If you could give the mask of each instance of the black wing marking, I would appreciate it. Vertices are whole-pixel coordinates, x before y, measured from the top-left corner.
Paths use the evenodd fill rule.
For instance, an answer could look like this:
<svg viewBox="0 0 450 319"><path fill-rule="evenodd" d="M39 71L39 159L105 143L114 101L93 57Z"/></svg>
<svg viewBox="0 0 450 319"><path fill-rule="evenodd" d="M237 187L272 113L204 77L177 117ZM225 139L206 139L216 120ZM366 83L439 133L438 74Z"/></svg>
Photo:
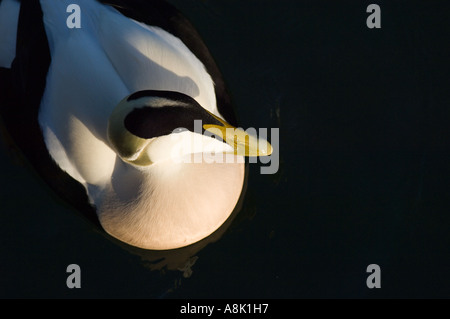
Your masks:
<svg viewBox="0 0 450 319"><path fill-rule="evenodd" d="M37 172L55 192L59 196L70 204L96 225L100 226L94 209L89 203L87 195L83 186L59 168L48 153L38 121L39 105L44 92L47 74L50 63L50 54L42 17L42 12L39 1L21 1L17 34L16 55L10 69L0 69L0 113L7 131L13 141Z"/></svg>

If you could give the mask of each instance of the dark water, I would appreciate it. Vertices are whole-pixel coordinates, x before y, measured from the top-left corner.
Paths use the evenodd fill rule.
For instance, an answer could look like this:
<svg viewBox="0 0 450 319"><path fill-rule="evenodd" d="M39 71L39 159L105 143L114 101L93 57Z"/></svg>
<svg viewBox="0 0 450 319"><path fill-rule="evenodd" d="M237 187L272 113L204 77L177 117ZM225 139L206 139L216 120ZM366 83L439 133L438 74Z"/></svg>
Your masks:
<svg viewBox="0 0 450 319"><path fill-rule="evenodd" d="M251 164L246 194L240 211L223 234L189 249L165 254L144 253L126 249L103 234L57 198L37 176L5 146L1 148L0 297L204 298L421 297L450 297L450 44L450 5L444 1L376 1L381 8L381 29L367 29L366 22L368 1L227 1L172 0L174 4L191 20L205 40L223 73L243 127L280 128L280 171L274 175L259 175L259 165ZM81 289L68 289L66 267L73 262L81 267ZM368 289L366 266L377 263L381 269L381 289Z"/></svg>

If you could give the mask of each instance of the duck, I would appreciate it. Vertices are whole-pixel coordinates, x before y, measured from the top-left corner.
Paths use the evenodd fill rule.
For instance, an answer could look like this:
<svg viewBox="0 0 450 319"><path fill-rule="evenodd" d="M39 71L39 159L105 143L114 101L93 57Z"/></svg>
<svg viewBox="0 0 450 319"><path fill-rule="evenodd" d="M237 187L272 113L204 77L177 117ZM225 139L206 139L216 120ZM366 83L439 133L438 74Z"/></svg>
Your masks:
<svg viewBox="0 0 450 319"><path fill-rule="evenodd" d="M1 44L0 59L1 113L6 129L31 164L57 194L77 208L85 211L109 235L128 245L149 250L170 250L194 244L215 232L231 215L242 193L246 171L245 158L253 156L270 156L272 149L270 143L239 128L225 82L211 54L193 25L174 7L165 1L121 0L48 0L32 1L2 0L0 4L0 38ZM68 22L71 18L78 19L76 27ZM77 9L77 16L70 16Z"/></svg>

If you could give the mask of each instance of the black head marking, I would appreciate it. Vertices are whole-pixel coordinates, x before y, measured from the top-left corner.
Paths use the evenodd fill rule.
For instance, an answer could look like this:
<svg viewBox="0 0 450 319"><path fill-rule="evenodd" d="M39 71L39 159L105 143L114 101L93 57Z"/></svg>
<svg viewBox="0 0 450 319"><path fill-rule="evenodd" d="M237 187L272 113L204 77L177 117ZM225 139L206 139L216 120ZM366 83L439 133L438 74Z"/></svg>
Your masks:
<svg viewBox="0 0 450 319"><path fill-rule="evenodd" d="M136 100L143 97L154 97L165 98L174 101L187 104L192 103L196 103L198 104L194 99L187 95L179 92L174 91L152 90L143 90L141 91L137 91L130 95L127 99L127 101L131 101Z"/></svg>
<svg viewBox="0 0 450 319"><path fill-rule="evenodd" d="M224 125L210 114L191 97L182 93L170 91L161 91L147 90L134 93L128 97L127 101L136 100L143 97L149 97L162 98L172 102L166 106L162 105L155 107L148 105L144 105L141 107L135 108L124 118L124 125L127 130L138 137L147 139L172 134L177 128L180 133L184 128L192 132L203 134L204 130L202 125L202 132L195 132L195 120L201 120L202 124Z"/></svg>

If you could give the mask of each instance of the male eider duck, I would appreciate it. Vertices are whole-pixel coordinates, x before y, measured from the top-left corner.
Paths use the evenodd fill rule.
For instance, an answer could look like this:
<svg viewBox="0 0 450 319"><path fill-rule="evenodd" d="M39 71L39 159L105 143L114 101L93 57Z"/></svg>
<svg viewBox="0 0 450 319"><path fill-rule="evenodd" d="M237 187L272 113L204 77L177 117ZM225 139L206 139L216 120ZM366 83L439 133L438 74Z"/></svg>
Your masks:
<svg viewBox="0 0 450 319"><path fill-rule="evenodd" d="M77 208L94 210L103 229L112 236L130 245L146 249L174 249L197 242L214 232L231 214L242 192L245 167L243 156L269 155L272 147L239 129L228 131L237 124L219 71L203 42L190 23L175 9L164 1L126 0L46 0L34 1L2 0L0 4L0 101L4 123L9 133L35 168L58 194L69 201Z"/></svg>

